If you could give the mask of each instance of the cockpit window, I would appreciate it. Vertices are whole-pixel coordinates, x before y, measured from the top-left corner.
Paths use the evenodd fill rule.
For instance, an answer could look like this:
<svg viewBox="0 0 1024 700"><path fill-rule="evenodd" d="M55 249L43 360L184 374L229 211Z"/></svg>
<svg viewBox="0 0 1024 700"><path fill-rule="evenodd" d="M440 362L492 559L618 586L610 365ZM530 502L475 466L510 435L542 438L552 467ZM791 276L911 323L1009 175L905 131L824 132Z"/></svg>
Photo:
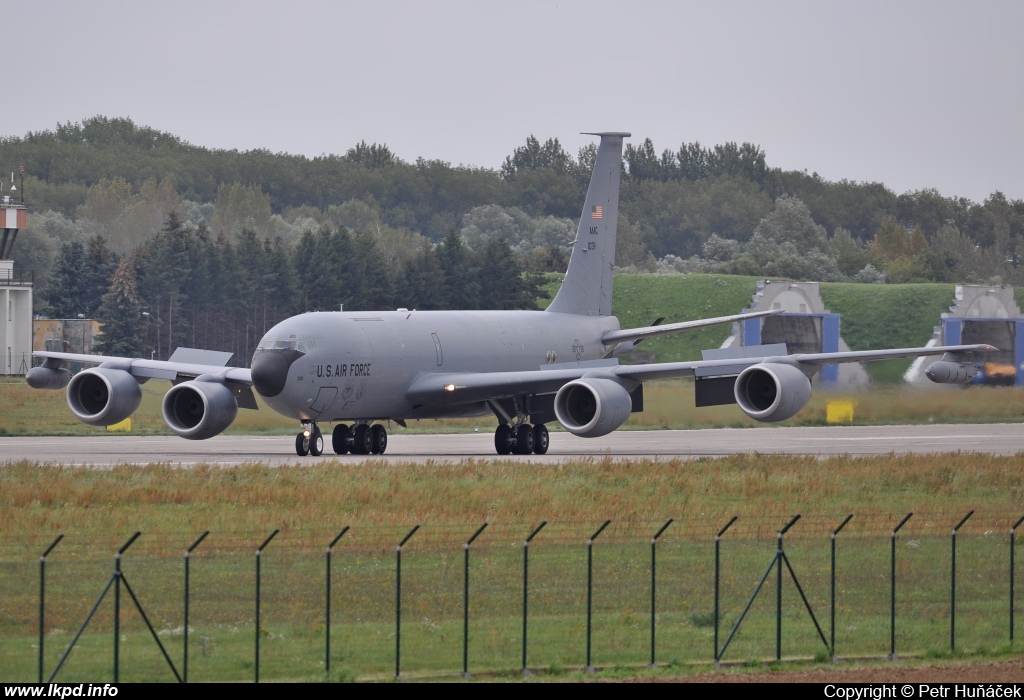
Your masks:
<svg viewBox="0 0 1024 700"><path fill-rule="evenodd" d="M285 340L271 340L263 339L257 347L257 350L294 350L303 353L316 348L314 341L297 341L293 339Z"/></svg>

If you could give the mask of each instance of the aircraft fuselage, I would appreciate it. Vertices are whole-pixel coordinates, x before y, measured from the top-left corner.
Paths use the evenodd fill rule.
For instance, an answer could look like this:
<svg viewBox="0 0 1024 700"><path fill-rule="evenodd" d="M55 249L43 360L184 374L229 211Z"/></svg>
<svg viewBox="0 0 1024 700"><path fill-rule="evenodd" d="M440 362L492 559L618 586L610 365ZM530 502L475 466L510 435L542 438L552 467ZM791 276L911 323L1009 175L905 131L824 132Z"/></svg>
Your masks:
<svg viewBox="0 0 1024 700"><path fill-rule="evenodd" d="M476 373L536 370L550 365L596 360L606 357L612 348L601 343L604 334L620 327L614 316L588 316L540 311L408 311L376 312L312 312L289 318L268 331L252 359L253 384L269 406L283 415L305 421L326 421L427 418L488 413L486 405L417 406L405 394L416 379L426 374L466 372Z"/></svg>

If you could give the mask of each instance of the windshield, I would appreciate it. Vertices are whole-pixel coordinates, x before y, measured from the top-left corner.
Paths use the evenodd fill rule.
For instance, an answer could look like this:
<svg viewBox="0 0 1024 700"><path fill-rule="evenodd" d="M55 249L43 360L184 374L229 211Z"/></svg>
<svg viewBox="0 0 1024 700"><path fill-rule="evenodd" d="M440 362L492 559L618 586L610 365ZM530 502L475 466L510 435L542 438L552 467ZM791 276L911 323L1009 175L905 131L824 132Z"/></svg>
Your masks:
<svg viewBox="0 0 1024 700"><path fill-rule="evenodd" d="M301 353L305 353L315 348L315 342L311 340L297 340L293 339L283 340L274 340L265 338L258 345L257 350L294 350Z"/></svg>

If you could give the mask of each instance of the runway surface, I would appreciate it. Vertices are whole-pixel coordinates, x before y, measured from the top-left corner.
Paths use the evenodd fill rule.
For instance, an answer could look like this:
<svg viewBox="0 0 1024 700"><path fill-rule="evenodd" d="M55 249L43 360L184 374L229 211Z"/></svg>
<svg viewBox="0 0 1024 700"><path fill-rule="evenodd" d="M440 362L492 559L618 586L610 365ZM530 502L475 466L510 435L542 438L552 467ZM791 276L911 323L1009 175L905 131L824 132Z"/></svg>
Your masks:
<svg viewBox="0 0 1024 700"><path fill-rule="evenodd" d="M619 431L603 438L585 439L559 432L551 434L551 446L547 455L513 456L502 458L544 463L555 463L582 457L623 459L634 458L689 458L759 452L810 455L967 452L1010 455L1024 449L1024 424L986 424L974 425L867 426L724 429L681 431ZM112 466L118 464L145 464L159 462L187 466L204 463L223 465L262 462L274 465L307 464L333 459L349 462L412 461L458 461L464 459L495 459L492 434L403 435L400 429L393 432L385 455L363 456L325 454L321 457L298 457L293 453L294 438L287 436L220 436L206 441L190 441L174 437L139 437L131 436L0 438L0 462L25 460L72 465Z"/></svg>

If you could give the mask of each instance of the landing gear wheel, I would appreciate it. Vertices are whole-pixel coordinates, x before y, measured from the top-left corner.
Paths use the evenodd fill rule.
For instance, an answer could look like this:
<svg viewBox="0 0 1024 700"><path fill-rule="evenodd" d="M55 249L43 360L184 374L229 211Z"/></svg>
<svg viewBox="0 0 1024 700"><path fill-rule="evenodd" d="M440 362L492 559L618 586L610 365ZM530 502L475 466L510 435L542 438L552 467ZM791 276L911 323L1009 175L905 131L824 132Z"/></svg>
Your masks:
<svg viewBox="0 0 1024 700"><path fill-rule="evenodd" d="M523 423L516 430L515 438L516 446L516 453L522 455L528 455L534 453L535 444L533 428L529 424Z"/></svg>
<svg viewBox="0 0 1024 700"><path fill-rule="evenodd" d="M321 431L318 426L314 426L308 442L309 455L317 457L322 455L324 448L324 439Z"/></svg>
<svg viewBox="0 0 1024 700"><path fill-rule="evenodd" d="M302 431L296 435L295 448L297 456L305 456L309 454L309 438L306 437Z"/></svg>
<svg viewBox="0 0 1024 700"><path fill-rule="evenodd" d="M384 426L379 424L375 424L370 428L372 446L370 451L374 454L382 454L386 451L388 439L387 432Z"/></svg>
<svg viewBox="0 0 1024 700"><path fill-rule="evenodd" d="M373 446L373 437L369 426L363 424L355 426L354 431L352 449L352 454L365 455L370 454Z"/></svg>
<svg viewBox="0 0 1024 700"><path fill-rule="evenodd" d="M545 425L541 424L536 424L533 429L534 443L534 453L540 455L546 454L549 447L549 433Z"/></svg>
<svg viewBox="0 0 1024 700"><path fill-rule="evenodd" d="M350 448L348 442L350 432L349 427L345 424L340 424L334 427L332 435L332 448L336 454L344 454L348 453Z"/></svg>
<svg viewBox="0 0 1024 700"><path fill-rule="evenodd" d="M506 424L502 424L497 427L494 435L495 447L497 454L502 455L507 455L511 453L511 428Z"/></svg>

